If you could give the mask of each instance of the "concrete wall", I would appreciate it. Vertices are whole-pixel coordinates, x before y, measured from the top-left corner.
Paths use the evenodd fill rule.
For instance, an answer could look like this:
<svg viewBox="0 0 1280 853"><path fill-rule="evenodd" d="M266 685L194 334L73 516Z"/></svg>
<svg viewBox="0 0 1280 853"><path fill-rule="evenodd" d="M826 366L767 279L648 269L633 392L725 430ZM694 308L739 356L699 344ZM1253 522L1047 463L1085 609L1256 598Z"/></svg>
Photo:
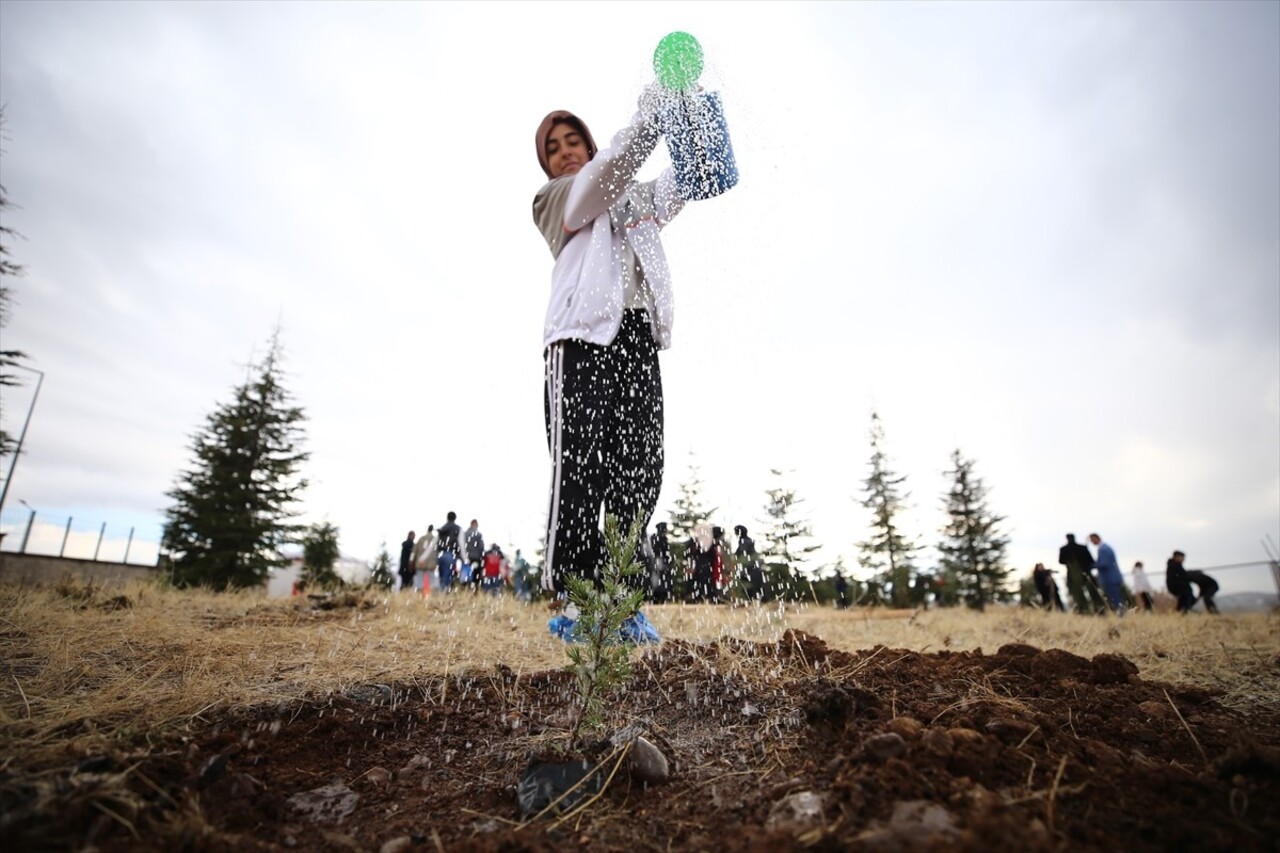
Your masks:
<svg viewBox="0 0 1280 853"><path fill-rule="evenodd" d="M56 583L65 578L111 586L123 585L135 581L147 582L154 579L159 571L159 567L102 562L86 559L71 558L43 555L0 552L0 582L12 584L45 585Z"/></svg>

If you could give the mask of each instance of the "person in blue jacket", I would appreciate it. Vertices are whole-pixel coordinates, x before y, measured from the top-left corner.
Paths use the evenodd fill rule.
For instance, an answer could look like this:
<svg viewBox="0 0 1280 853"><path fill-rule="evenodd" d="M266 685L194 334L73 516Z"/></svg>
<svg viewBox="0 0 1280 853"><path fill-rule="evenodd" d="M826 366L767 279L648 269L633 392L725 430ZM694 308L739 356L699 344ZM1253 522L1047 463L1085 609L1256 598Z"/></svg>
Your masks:
<svg viewBox="0 0 1280 853"><path fill-rule="evenodd" d="M1098 581L1112 610L1118 613L1122 611L1124 602L1122 574L1115 553L1111 546L1103 541L1098 533L1090 533L1089 541L1097 548L1097 555L1092 564L1097 573Z"/></svg>

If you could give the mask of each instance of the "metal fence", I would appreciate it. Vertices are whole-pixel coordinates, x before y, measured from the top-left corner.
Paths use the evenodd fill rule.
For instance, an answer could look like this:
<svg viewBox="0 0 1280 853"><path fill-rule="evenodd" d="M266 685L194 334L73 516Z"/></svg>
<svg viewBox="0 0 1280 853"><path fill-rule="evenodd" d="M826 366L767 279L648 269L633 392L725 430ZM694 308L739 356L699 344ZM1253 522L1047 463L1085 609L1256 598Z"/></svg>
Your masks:
<svg viewBox="0 0 1280 853"><path fill-rule="evenodd" d="M102 521L43 513L19 509L5 509L0 516L0 551L149 566L157 565L160 552L160 525L129 526Z"/></svg>

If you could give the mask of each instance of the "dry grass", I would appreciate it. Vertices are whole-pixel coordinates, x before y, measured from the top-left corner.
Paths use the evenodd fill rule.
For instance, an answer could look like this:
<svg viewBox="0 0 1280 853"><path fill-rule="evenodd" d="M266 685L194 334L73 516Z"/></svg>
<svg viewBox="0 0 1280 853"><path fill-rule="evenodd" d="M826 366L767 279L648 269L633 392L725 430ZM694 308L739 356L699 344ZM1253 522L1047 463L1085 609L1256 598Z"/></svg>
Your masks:
<svg viewBox="0 0 1280 853"><path fill-rule="evenodd" d="M0 740L6 765L16 759L37 762L137 742L159 728L185 722L207 711L288 700L374 682L411 682L416 678L506 665L520 673L566 666L564 646L547 632L545 608L466 594L424 600L412 594L353 596L331 610L315 609L307 599L268 600L259 595L182 592L142 586L108 590L64 585L57 588L0 586ZM879 645L923 651L996 648L1012 642L1065 649L1085 657L1112 651L1135 661L1145 678L1219 689L1226 705L1272 709L1280 700L1280 617L1263 614L1218 617L1134 614L1124 619L1082 617L1023 610L1001 610L980 614L959 610L915 613L772 607L756 608L667 605L646 610L664 637L701 641L729 636L746 641L775 642L789 627L820 636L832 647L853 651Z"/></svg>

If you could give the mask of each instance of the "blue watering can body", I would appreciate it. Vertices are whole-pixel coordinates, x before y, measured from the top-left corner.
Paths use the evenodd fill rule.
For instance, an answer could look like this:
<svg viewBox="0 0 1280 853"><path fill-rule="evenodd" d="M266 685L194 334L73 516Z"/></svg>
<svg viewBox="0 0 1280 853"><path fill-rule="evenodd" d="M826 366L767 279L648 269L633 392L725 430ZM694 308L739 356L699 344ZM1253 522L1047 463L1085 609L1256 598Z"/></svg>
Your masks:
<svg viewBox="0 0 1280 853"><path fill-rule="evenodd" d="M720 96L715 92L697 92L678 96L660 115L660 124L665 135L678 191L685 200L692 201L708 199L720 195L737 184L739 175Z"/></svg>

